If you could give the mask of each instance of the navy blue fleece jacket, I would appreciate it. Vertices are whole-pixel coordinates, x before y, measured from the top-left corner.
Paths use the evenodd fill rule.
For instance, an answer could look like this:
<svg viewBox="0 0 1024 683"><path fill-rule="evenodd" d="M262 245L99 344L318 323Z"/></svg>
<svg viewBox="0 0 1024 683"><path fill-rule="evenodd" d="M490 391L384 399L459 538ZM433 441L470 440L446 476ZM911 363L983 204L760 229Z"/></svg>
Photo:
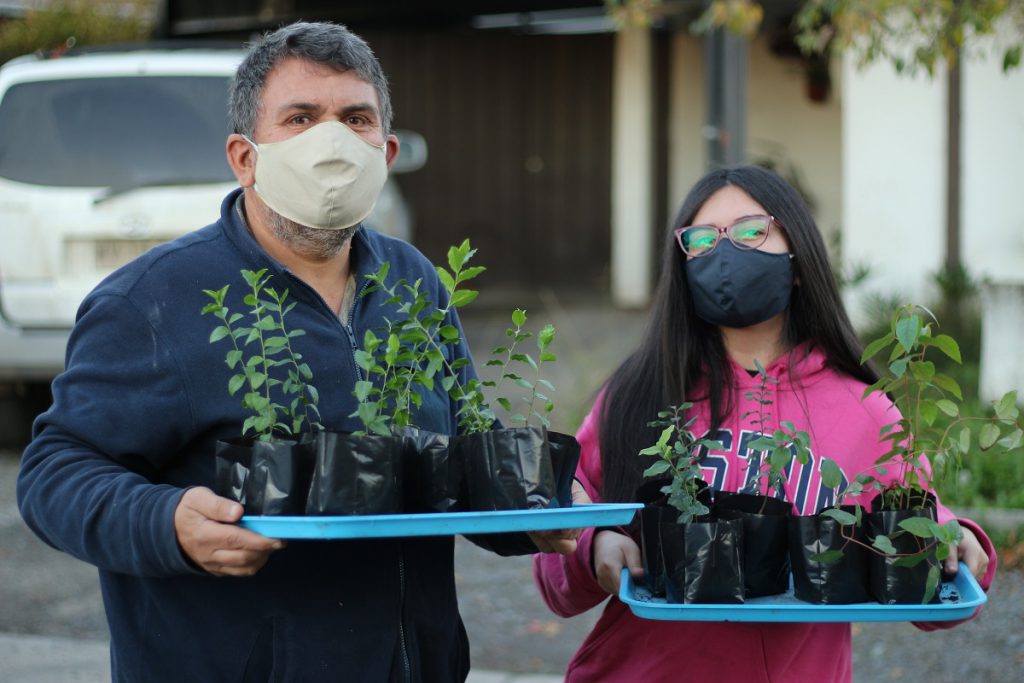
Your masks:
<svg viewBox="0 0 1024 683"><path fill-rule="evenodd" d="M217 578L199 571L184 557L176 541L172 515L186 487L213 484L215 441L239 435L246 412L226 391L231 371L224 362L227 341L212 345L207 341L216 320L199 312L210 299L201 291L231 284L229 303L234 311L244 311L241 269L268 269L278 290L288 289L297 306L288 316L289 327L306 331L292 342L313 370L323 425L334 430L355 430L353 385L359 376L352 348L367 328L381 329L386 315L381 291L357 300L345 326L314 291L272 259L256 243L237 214L238 189L225 199L218 222L155 249L107 278L83 302L68 347L65 372L53 382L54 405L35 422L33 440L25 452L18 482L19 508L30 527L48 543L98 567L110 630L114 680L143 682L320 681L463 681L469 668L468 648L455 597L452 537L291 543L252 578ZM354 237L352 253L359 291L383 261L391 262L391 278L421 279L432 301L443 301L444 292L429 261L406 243L361 228ZM439 385L424 397L417 425L446 434L456 431L455 409ZM453 353L468 356L465 345Z"/></svg>

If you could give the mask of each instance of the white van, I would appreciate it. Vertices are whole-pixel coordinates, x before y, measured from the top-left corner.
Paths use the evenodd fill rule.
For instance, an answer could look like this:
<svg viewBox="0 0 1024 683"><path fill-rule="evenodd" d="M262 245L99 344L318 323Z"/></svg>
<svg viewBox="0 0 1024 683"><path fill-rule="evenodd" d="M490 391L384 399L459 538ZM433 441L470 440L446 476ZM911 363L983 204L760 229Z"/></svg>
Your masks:
<svg viewBox="0 0 1024 683"><path fill-rule="evenodd" d="M224 145L229 129L227 103L229 81L244 53L237 49L191 48L94 50L60 58L20 57L0 67L0 433L20 404L12 388L31 382L47 382L63 368L65 344L81 299L107 274L152 247L210 223L218 216L221 200L237 184L225 158ZM368 225L409 240L410 214L395 184L389 180ZM414 170L426 162L425 144L417 134L401 134L404 148L394 171Z"/></svg>

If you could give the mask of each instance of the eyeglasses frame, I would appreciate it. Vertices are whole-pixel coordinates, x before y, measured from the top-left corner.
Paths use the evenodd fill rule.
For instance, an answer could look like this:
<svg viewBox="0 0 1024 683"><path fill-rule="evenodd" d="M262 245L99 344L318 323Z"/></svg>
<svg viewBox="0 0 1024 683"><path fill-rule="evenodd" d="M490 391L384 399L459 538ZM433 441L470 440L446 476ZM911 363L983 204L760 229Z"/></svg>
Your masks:
<svg viewBox="0 0 1024 683"><path fill-rule="evenodd" d="M757 249L767 242L773 225L783 228L782 224L772 215L764 214L752 214L740 218L726 226L720 227L708 224L697 224L680 227L673 230L676 242L685 255L691 258L699 258L709 255L714 252L724 235L737 248L750 251ZM736 243L727 232L740 223L755 218L764 218L768 219L764 240L756 246L749 246ZM682 236L683 232L693 228L703 228L715 230L717 234L715 242L710 249L699 254L690 254L686 249L683 243Z"/></svg>

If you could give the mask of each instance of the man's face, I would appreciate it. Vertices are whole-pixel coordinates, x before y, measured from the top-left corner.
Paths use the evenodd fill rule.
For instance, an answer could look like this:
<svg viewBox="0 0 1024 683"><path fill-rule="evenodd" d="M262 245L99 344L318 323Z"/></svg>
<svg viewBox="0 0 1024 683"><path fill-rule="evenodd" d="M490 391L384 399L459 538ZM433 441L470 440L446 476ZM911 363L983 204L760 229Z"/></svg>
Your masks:
<svg viewBox="0 0 1024 683"><path fill-rule="evenodd" d="M389 141L383 130L378 96L374 87L352 72L340 72L323 65L293 57L282 59L269 73L262 92L261 105L254 132L254 141L259 143L280 141L294 136L317 124L329 121L341 122L372 144L379 146ZM388 164L393 160L392 144L388 144Z"/></svg>
<svg viewBox="0 0 1024 683"><path fill-rule="evenodd" d="M258 144L279 142L299 134L318 124L333 121L340 122L375 146L386 145L385 157L389 168L398 154L399 146L397 136L384 134L378 96L375 88L352 72L340 72L324 65L289 56L281 61L267 74L252 140ZM355 231L355 227L338 231L315 229L298 224L278 214L262 203L254 192L247 192L247 205L278 240L296 252L317 258L330 258L337 254ZM255 182L256 153L242 135L233 134L228 137L227 149L228 159L242 187L250 191Z"/></svg>

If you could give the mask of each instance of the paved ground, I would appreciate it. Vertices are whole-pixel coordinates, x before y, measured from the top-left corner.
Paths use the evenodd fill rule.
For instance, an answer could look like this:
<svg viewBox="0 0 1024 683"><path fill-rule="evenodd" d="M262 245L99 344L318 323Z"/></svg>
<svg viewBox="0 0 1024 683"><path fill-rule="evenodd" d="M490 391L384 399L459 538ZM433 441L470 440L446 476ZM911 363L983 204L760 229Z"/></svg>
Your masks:
<svg viewBox="0 0 1024 683"><path fill-rule="evenodd" d="M107 633L94 569L40 544L19 519L13 496L17 454L0 452L0 635L0 683L51 683L103 681L108 677L105 642ZM568 621L548 613L532 585L531 565L528 558L498 558L461 541L457 546L457 581L460 603L471 641L474 673L470 683L541 683L556 680L596 618L596 611ZM1024 574L1004 571L990 595L990 605L977 620L951 631L925 634L904 623L854 625L854 664L857 683L888 681L939 683L966 680L985 682L1024 680ZM568 311L550 293L526 304L534 322L554 321L558 327L559 366L552 379L558 387L560 400L554 426L569 431L577 426L600 382L639 336L644 316L575 303ZM481 366L488 349L501 341L508 313L476 315L465 323ZM550 674L545 677L513 674Z"/></svg>

